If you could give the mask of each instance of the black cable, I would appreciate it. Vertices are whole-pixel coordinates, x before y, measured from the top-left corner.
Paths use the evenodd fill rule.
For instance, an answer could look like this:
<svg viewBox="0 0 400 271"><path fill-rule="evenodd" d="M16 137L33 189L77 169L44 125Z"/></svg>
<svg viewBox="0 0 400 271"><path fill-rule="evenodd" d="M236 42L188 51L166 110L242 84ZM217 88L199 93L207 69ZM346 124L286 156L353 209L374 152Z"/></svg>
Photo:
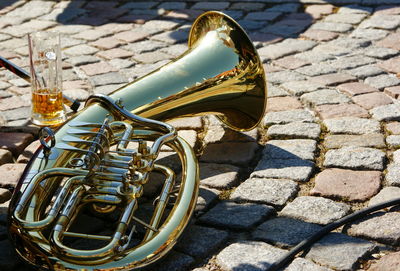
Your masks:
<svg viewBox="0 0 400 271"><path fill-rule="evenodd" d="M308 238L304 240L291 249L291 250L276 262L271 265L267 270L270 271L276 271L280 269L285 267L288 263L292 261L295 256L302 251L308 248L314 243L333 230L337 228L355 220L363 218L366 215L381 209L400 204L400 198L396 198L398 199L391 200L378 204L371 206L353 213L342 218L325 226L320 230Z"/></svg>

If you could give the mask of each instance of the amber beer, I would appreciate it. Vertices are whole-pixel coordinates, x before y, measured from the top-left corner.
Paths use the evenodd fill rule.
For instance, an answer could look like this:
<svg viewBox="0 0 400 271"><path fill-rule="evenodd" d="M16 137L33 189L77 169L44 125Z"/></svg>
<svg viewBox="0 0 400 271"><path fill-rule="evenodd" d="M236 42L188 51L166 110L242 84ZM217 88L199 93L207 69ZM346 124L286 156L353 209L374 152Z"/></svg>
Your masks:
<svg viewBox="0 0 400 271"><path fill-rule="evenodd" d="M62 124L66 119L63 105L62 92L62 73L61 60L60 35L55 32L38 32L28 35L30 62L32 97L32 106L31 119L34 124L41 126L56 126Z"/></svg>
<svg viewBox="0 0 400 271"><path fill-rule="evenodd" d="M63 102L62 97L62 93L60 90L56 91L51 91L47 89L40 89L32 92L32 118L36 119L41 118L47 120L46 125L50 126L59 125L59 120L64 114Z"/></svg>

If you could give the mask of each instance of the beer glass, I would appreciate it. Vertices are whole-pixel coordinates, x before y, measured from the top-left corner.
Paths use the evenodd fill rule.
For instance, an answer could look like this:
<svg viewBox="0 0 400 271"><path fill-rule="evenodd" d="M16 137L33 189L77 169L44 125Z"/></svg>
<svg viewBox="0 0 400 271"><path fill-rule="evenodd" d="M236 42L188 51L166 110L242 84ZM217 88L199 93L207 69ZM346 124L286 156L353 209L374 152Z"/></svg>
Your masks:
<svg viewBox="0 0 400 271"><path fill-rule="evenodd" d="M47 32L43 31L33 33L28 35L29 54L31 79L32 99L32 106L31 119L33 123L39 126L58 126L66 120L66 115L64 110L62 94L62 73L60 39L59 33L55 32Z"/></svg>

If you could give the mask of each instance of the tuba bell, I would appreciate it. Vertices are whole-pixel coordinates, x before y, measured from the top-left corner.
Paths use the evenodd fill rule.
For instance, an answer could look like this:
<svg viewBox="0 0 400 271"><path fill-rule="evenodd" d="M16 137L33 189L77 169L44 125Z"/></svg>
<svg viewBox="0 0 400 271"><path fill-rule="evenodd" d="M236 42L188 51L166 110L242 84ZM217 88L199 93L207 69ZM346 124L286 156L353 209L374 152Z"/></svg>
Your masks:
<svg viewBox="0 0 400 271"><path fill-rule="evenodd" d="M264 70L255 48L243 29L231 18L219 12L211 11L203 14L196 19L190 31L188 42L189 49L178 58L153 72L114 91L110 96L96 95L89 97L83 109L54 132L48 128L42 129L39 136L41 144L26 168L14 192L9 209L9 234L18 254L28 263L40 269L71 270L132 270L148 266L163 256L172 248L188 223L196 203L199 183L198 166L193 150L176 132L173 126L161 121L188 116L214 114L225 124L235 130L243 131L255 128L263 117L266 103L266 90ZM151 217L142 220L137 214L142 203L143 188L151 181L150 175L154 172L161 174L164 179L160 195L156 199ZM88 213L97 217L116 218L108 234L79 232L79 217ZM178 154L181 165L181 178L176 178L176 172L157 161L161 148L170 148ZM88 249L82 249L74 245L77 240L95 240L97 245Z"/></svg>

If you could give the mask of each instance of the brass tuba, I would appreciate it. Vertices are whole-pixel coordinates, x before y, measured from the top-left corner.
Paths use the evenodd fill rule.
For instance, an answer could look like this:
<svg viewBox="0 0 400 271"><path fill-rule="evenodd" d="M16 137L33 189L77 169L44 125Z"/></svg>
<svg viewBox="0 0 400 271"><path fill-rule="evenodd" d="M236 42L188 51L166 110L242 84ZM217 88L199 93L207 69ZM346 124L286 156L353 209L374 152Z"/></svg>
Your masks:
<svg viewBox="0 0 400 271"><path fill-rule="evenodd" d="M110 96L93 95L86 102L85 108L53 133L49 128L42 129L40 136L41 145L26 168L15 190L9 209L9 234L18 254L29 263L41 269L72 270L129 270L141 268L153 263L167 253L177 241L192 215L197 198L199 181L196 157L191 147L177 135L174 127L162 121L178 117L198 115L209 113L217 115L220 120L235 130L248 130L257 126L264 114L266 99L265 76L261 62L251 41L239 25L232 19L222 13L211 11L198 16L191 29L188 41L189 49L178 58L153 72L113 92ZM141 196L152 172L158 172L165 176L160 195L156 198L153 213L146 221L136 215L141 204ZM115 228L108 235L78 232L75 223L81 214L89 212L99 216L116 217ZM172 148L178 155L182 165L180 180L176 180L174 170L157 162L161 148ZM100 245L89 249L80 249L72 245L75 239L99 241ZM145 229L138 241L138 227ZM167 208L172 197L174 201L173 207Z"/></svg>

